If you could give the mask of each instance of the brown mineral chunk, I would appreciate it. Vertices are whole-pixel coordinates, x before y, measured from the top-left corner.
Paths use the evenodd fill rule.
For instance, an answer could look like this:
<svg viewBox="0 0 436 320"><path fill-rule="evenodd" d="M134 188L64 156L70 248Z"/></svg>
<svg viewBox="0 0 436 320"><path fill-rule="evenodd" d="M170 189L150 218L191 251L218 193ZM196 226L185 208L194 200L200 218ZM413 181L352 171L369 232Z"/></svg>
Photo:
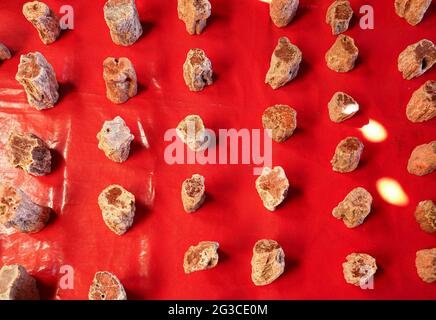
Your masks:
<svg viewBox="0 0 436 320"><path fill-rule="evenodd" d="M176 129L176 132L179 138L193 151L199 151L203 150L206 145L205 143L206 131L202 119L197 115L189 115L179 123Z"/></svg>
<svg viewBox="0 0 436 320"><path fill-rule="evenodd" d="M11 58L11 52L9 50L4 44L0 43L0 61L6 60Z"/></svg>
<svg viewBox="0 0 436 320"><path fill-rule="evenodd" d="M273 53L271 58L270 67L266 75L265 83L269 84L274 90L284 85L295 78L297 75L302 58L302 53L299 48L291 43L287 37L281 37Z"/></svg>
<svg viewBox="0 0 436 320"><path fill-rule="evenodd" d="M264 239L257 241L253 249L253 254L251 262L252 270L252 275L251 275L253 283L258 286L268 285L278 278L284 271L285 265L285 255L283 250L279 244L274 240Z"/></svg>
<svg viewBox="0 0 436 320"><path fill-rule="evenodd" d="M432 200L426 200L420 202L416 208L415 213L415 217L422 230L429 233L433 233L436 232L436 206Z"/></svg>
<svg viewBox="0 0 436 320"><path fill-rule="evenodd" d="M359 106L357 102L349 95L343 92L336 92L331 99L328 104L329 118L330 116L331 121L338 123L342 122L354 116L359 110Z"/></svg>
<svg viewBox="0 0 436 320"><path fill-rule="evenodd" d="M136 42L142 34L143 30L139 19L138 14L134 0L108 0L104 6L104 18L109 29L112 40L116 45L129 46Z"/></svg>
<svg viewBox="0 0 436 320"><path fill-rule="evenodd" d="M194 212L201 207L204 202L205 198L205 188L204 181L205 181L204 177L198 174L194 174L191 178L185 180L182 184L182 189L181 194L184 210L189 213Z"/></svg>
<svg viewBox="0 0 436 320"><path fill-rule="evenodd" d="M414 26L421 22L425 13L431 4L432 0L395 0L395 10L398 16L403 18L410 24Z"/></svg>
<svg viewBox="0 0 436 320"><path fill-rule="evenodd" d="M207 20L211 14L211 3L207 0L178 0L178 16L185 24L187 32L192 35L200 34L206 26Z"/></svg>
<svg viewBox="0 0 436 320"><path fill-rule="evenodd" d="M339 203L338 206L333 209L332 213L335 218L343 220L344 224L349 228L354 228L362 224L371 211L371 206L373 199L370 193L362 187L354 188L350 193L348 193L344 200Z"/></svg>
<svg viewBox="0 0 436 320"><path fill-rule="evenodd" d="M326 23L330 25L332 30L332 35L337 35L344 32L348 29L350 21L353 15L353 11L351 7L350 2L348 1L337 0L332 3L329 7L327 11L326 18Z"/></svg>
<svg viewBox="0 0 436 320"><path fill-rule="evenodd" d="M191 91L199 91L203 90L205 86L213 84L213 73L212 66L211 62L203 50L197 48L189 50L186 60L183 66L183 74L185 82L188 87Z"/></svg>
<svg viewBox="0 0 436 320"><path fill-rule="evenodd" d="M26 172L35 176L41 176L49 174L51 171L51 154L49 148L43 140L31 133L22 133L12 132L9 137L6 147L6 151L10 162L14 167L18 167L22 169Z"/></svg>
<svg viewBox="0 0 436 320"><path fill-rule="evenodd" d="M414 92L407 106L406 113L408 119L413 122L422 122L430 120L436 116L436 81L430 80L425 82L421 87Z"/></svg>
<svg viewBox="0 0 436 320"><path fill-rule="evenodd" d="M188 274L192 272L210 269L215 267L217 265L219 257L217 251L219 246L218 242L207 241L203 241L194 246L190 246L188 250L185 252L183 265L185 273Z"/></svg>
<svg viewBox="0 0 436 320"><path fill-rule="evenodd" d="M431 283L436 281L436 247L431 249L426 249L420 250L416 252L416 266L418 275L423 281L427 283Z"/></svg>
<svg viewBox="0 0 436 320"><path fill-rule="evenodd" d="M292 21L296 14L299 4L299 0L271 0L270 5L270 16L274 24L278 27L284 27L288 25Z"/></svg>
<svg viewBox="0 0 436 320"><path fill-rule="evenodd" d="M419 176L421 176L432 173L436 168L436 140L429 143L417 146L412 152L408 162L407 169L409 173Z"/></svg>
<svg viewBox="0 0 436 320"><path fill-rule="evenodd" d="M134 135L131 134L129 129L126 125L123 119L119 115L110 121L105 121L103 126L101 130L97 135L97 139L99 140L98 148L102 150L109 159L115 162L122 162L126 161L129 155L130 149L130 145L134 138Z"/></svg>
<svg viewBox="0 0 436 320"><path fill-rule="evenodd" d="M26 2L23 6L22 10L23 14L28 21L37 29L39 36L42 42L47 45L52 43L56 41L60 34L61 30L58 17L55 14L45 3L37 1L31 2Z"/></svg>
<svg viewBox="0 0 436 320"><path fill-rule="evenodd" d="M339 35L335 42L332 46L327 52L325 56L326 62L328 67L332 70L338 72L347 72L353 69L358 56L359 51L351 37L344 35Z"/></svg>
<svg viewBox="0 0 436 320"><path fill-rule="evenodd" d="M409 80L413 78L417 77L421 75L431 68L436 62L436 46L430 40L424 39L418 42L408 46L405 50L401 52L398 58L398 70L403 74L403 78Z"/></svg>
<svg viewBox="0 0 436 320"><path fill-rule="evenodd" d="M26 269L20 265L17 264L13 265L4 265L0 270L0 300L39 300L39 293L35 279L27 273Z"/></svg>
<svg viewBox="0 0 436 320"><path fill-rule="evenodd" d="M38 232L44 228L49 220L51 210L52 209L35 204L23 191L12 186L6 183L0 183L0 224L4 225L7 228L13 228L20 232L29 233L33 233Z"/></svg>
<svg viewBox="0 0 436 320"><path fill-rule="evenodd" d="M102 213L103 219L105 223L111 231L118 235L123 235L132 226L135 214L135 196L119 185L113 184L104 189L100 194L98 198L98 203Z"/></svg>
<svg viewBox="0 0 436 320"><path fill-rule="evenodd" d="M344 277L347 283L363 288L371 281L377 270L376 260L371 256L367 254L361 253L352 253L346 257L346 262L343 263L343 269Z"/></svg>
<svg viewBox="0 0 436 320"><path fill-rule="evenodd" d="M297 126L297 114L296 110L286 105L275 105L270 107L265 110L262 116L262 120L263 128L269 130L268 133L273 140L277 142L283 142L289 138L293 133Z"/></svg>
<svg viewBox="0 0 436 320"><path fill-rule="evenodd" d="M89 300L127 300L126 293L123 286L117 277L113 274L109 272L105 271L98 271L95 275L92 283L90 287L88 296Z"/></svg>
<svg viewBox="0 0 436 320"><path fill-rule="evenodd" d="M59 96L58 91L57 91L59 87L53 67L50 65L42 54L38 52L35 52L21 55L17 73L15 78L24 88L26 92L28 101L29 104L39 110L50 108L52 108L58 100Z"/></svg>
<svg viewBox="0 0 436 320"><path fill-rule="evenodd" d="M256 180L256 188L259 195L266 209L273 211L283 202L287 195L289 187L289 182L284 171L282 167L277 166L272 169L268 167L264 167L260 176Z"/></svg>
<svg viewBox="0 0 436 320"><path fill-rule="evenodd" d="M339 142L336 148L335 153L331 161L333 171L344 173L354 171L357 167L359 163L361 154L362 154L364 147L362 143L358 138L354 137L347 137Z"/></svg>
<svg viewBox="0 0 436 320"><path fill-rule="evenodd" d="M130 60L124 57L118 58L107 57L103 63L103 75L106 85L106 95L109 100L117 104L126 102L130 98L134 97L137 93L137 78L135 70Z"/></svg>

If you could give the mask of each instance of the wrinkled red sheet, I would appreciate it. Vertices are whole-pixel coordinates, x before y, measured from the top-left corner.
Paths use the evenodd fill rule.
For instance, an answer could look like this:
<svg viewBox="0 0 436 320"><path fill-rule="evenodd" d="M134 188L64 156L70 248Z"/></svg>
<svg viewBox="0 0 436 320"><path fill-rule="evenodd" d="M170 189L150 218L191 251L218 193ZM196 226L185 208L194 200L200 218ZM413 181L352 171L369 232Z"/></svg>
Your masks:
<svg viewBox="0 0 436 320"><path fill-rule="evenodd" d="M203 34L190 37L177 16L177 1L136 0L145 34L131 47L119 47L112 43L103 16L103 0L46 1L57 13L62 4L71 4L75 11L75 29L63 32L59 40L48 46L43 45L34 29L21 14L22 0L0 1L0 40L13 51L13 58L0 64L0 178L22 187L36 202L52 206L57 213L46 229L36 234L0 234L0 264L21 263L38 279L44 298L85 299L95 271L108 270L119 276L130 299L346 299L436 298L436 286L421 281L415 273L415 251L436 246L435 237L420 230L413 215L416 204L423 199L436 199L436 174L419 177L408 174L406 168L408 157L415 146L435 139L435 120L415 125L405 117L405 107L413 91L427 80L435 78L436 68L411 81L403 80L396 65L398 55L406 46L423 38L436 41L436 11L434 3L420 25L412 27L394 13L393 1L351 1L357 17L361 5L371 4L375 11L375 30L361 30L355 15L349 34L361 51L356 69L346 74L333 73L325 66L324 55L335 39L324 21L329 1L302 0L295 22L283 29L276 28L269 19L268 4L257 0L211 0L213 13ZM200 114L208 128L261 128L261 113L266 107L278 103L289 104L297 110L299 128L288 142L273 145L273 163L284 167L291 184L288 200L274 213L266 212L254 187L253 165L167 165L164 159L164 133L188 114ZM40 51L55 68L60 87L61 99L54 109L40 112L29 107L22 87L14 79L20 55L31 51ZM9 132L14 129L33 132L47 140L55 151L54 173L37 179L10 167L3 149ZM133 228L120 238L104 225L97 202L99 192L112 182L120 184L136 195L138 208ZM101 64L107 56L126 56L134 62L140 86L138 95L123 105L115 105L106 99ZM286 271L274 284L256 288L250 280L252 246L260 238L276 239L286 253ZM304 60L297 79L276 91L263 83L272 52L280 36L286 36L302 50ZM135 136L131 156L124 164L110 162L97 147L96 135L105 121L117 115L123 117ZM364 224L355 229L348 229L331 215L331 210L355 186L366 187L374 197L373 211ZM188 50L195 47L203 48L212 61L216 82L198 94L188 91L182 76L182 66ZM341 263L350 252L365 252L375 256L379 267L372 290L362 290L344 282ZM182 266L184 250L202 240L214 240L220 242L220 263L213 270L185 275ZM329 163L337 143L349 134L361 138L365 145L361 166L354 172L344 175L333 172ZM180 198L181 182L193 173L205 175L208 200L196 214L184 213ZM361 111L352 119L340 124L333 123L328 119L327 104L334 91L346 91L360 103ZM407 206L394 206L382 199L375 186L377 180L383 177L393 178L401 184L409 199ZM367 141L359 130L371 118L386 127L388 137L378 144ZM60 268L66 265L74 269L74 290L59 287ZM145 147L141 139L141 126L150 146Z"/></svg>

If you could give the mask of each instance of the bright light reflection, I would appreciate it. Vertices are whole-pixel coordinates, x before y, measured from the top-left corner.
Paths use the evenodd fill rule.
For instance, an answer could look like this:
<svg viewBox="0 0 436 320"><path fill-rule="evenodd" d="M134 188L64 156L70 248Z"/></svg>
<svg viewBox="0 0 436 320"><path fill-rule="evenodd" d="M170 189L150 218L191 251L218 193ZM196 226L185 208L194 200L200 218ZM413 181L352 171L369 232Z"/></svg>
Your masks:
<svg viewBox="0 0 436 320"><path fill-rule="evenodd" d="M259 1L267 3L270 3L272 1L270 0L259 0Z"/></svg>
<svg viewBox="0 0 436 320"><path fill-rule="evenodd" d="M407 195L399 183L395 179L385 177L380 179L376 183L376 187L381 197L387 202L393 205L400 206L405 206L410 202Z"/></svg>
<svg viewBox="0 0 436 320"><path fill-rule="evenodd" d="M387 132L383 125L376 121L372 119L370 119L368 124L359 129L367 140L371 142L380 142L384 141L387 137Z"/></svg>

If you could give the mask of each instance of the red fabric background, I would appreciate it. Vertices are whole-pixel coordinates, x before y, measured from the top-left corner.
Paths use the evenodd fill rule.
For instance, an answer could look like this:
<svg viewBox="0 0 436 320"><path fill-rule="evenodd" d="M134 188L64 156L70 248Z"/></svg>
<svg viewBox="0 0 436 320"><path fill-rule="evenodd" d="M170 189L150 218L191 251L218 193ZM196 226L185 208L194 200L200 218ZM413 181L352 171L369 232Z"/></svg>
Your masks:
<svg viewBox="0 0 436 320"><path fill-rule="evenodd" d="M413 91L427 80L435 78L435 68L413 81L403 80L396 65L398 55L406 46L423 38L436 41L436 7L432 5L421 24L413 28L394 13L393 0L374 1L352 0L355 18L347 34L354 38L360 51L358 64L351 73L338 74L325 67L324 55L335 39L324 21L326 10L331 1L302 1L296 18L287 28L279 29L270 22L267 3L254 0L211 0L213 13L203 34L190 37L177 16L176 1L136 0L145 34L132 47L119 47L112 43L103 16L103 1L45 1L58 12L61 4L71 4L75 10L75 30L65 31L53 45L43 46L34 29L21 14L22 1L0 1L0 40L13 50L13 58L0 65L0 146L2 151L9 131L15 129L33 132L49 141L56 151L55 171L44 178L31 177L8 165L3 150L0 155L0 178L18 184L39 203L52 205L57 214L46 229L34 235L0 235L0 264L21 263L38 279L44 298L85 299L95 271L107 270L116 274L125 286L129 299L374 299L436 298L436 284L426 284L417 277L414 261L417 250L436 246L435 237L420 230L413 216L415 205L423 199L435 199L435 174L419 177L407 174L406 165L410 153L415 146L435 139L435 121L414 125L405 117L405 107ZM289 104L298 111L298 131L284 144L273 143L273 163L284 167L291 184L289 199L273 214L264 209L255 189L251 165L167 165L163 157L165 146L162 134L189 114L200 114L208 128L260 128L263 109L277 103ZM60 84L61 101L53 109L40 112L28 106L22 87L14 79L20 55L31 51L40 51L54 67ZM119 183L136 195L138 209L133 228L122 237L116 236L104 225L97 203L98 194L110 183ZM115 105L106 99L101 64L106 56L127 56L135 66L140 86L138 95L123 105ZM255 287L250 279L252 246L260 238L276 239L286 253L286 272L270 286ZM280 36L286 36L302 50L304 60L297 78L286 86L274 91L263 83L272 52ZM117 115L122 116L135 135L131 156L124 164L112 163L97 147L96 135L103 123ZM362 226L350 230L331 216L331 210L355 186L366 187L374 197L373 211ZM216 83L199 93L189 92L182 78L182 66L188 50L194 47L203 48L213 63ZM374 256L379 266L374 290L362 290L344 282L341 264L350 252L365 252ZM182 268L183 254L189 246L203 240L217 240L220 244L220 261L216 269L185 275ZM349 134L359 136L366 145L361 164L355 172L347 174L334 173L329 163L337 143ZM181 206L180 189L182 181L193 173L204 174L209 197L203 208L194 214L186 214ZM345 90L360 103L361 110L356 117L342 124L334 124L328 119L327 104L334 91ZM407 206L400 207L387 204L376 191L375 181L384 176L397 179L411 200ZM380 143L366 142L358 129L371 118L379 122L388 130L388 139ZM375 11L375 30L360 30L356 15L363 4L371 4ZM59 267L70 264L74 269L74 290L59 289ZM150 144L150 149L142 147L139 137L138 120L142 124Z"/></svg>

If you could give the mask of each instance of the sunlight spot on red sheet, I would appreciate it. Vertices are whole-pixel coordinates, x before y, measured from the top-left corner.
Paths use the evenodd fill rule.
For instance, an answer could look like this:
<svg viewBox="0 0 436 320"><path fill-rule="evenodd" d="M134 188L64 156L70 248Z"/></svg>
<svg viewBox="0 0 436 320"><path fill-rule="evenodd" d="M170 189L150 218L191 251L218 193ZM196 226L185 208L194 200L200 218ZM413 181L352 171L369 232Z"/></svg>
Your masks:
<svg viewBox="0 0 436 320"><path fill-rule="evenodd" d="M385 140L386 140L387 136L388 136L387 131L382 124L372 119L369 119L369 123L365 125L361 128L359 129L367 140L371 142L381 142Z"/></svg>
<svg viewBox="0 0 436 320"><path fill-rule="evenodd" d="M409 199L407 195L400 184L395 179L385 177L380 179L376 183L376 187L381 197L387 202L394 205L399 206L405 206L409 203Z"/></svg>

